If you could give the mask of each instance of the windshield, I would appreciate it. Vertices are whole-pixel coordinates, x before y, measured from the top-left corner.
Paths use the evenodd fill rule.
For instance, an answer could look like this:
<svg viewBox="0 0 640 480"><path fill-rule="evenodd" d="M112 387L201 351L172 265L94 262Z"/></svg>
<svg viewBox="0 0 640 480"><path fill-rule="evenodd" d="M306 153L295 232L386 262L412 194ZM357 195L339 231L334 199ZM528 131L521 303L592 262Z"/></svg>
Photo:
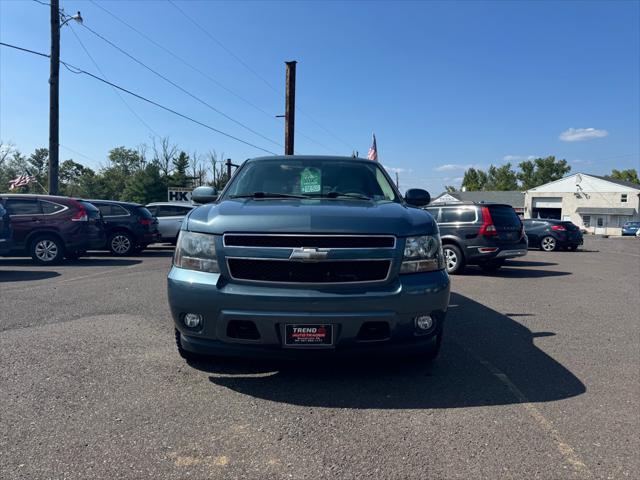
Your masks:
<svg viewBox="0 0 640 480"><path fill-rule="evenodd" d="M268 197L286 197L291 196L317 198L345 198L364 199L376 201L400 201L386 176L379 165L374 162L359 162L331 159L303 160L275 159L249 162L233 178L231 184L225 193L224 199L243 197L263 198Z"/></svg>

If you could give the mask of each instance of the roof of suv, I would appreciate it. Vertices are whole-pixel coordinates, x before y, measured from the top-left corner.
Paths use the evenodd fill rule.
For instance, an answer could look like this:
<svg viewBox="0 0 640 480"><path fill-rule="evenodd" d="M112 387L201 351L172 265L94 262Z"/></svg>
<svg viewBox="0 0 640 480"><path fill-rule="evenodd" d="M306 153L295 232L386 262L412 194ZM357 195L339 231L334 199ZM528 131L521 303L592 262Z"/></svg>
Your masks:
<svg viewBox="0 0 640 480"><path fill-rule="evenodd" d="M123 206L133 207L133 208L137 207L141 207L145 206L134 202L128 202L111 200L99 199L82 199L90 203L102 203L115 204Z"/></svg>
<svg viewBox="0 0 640 480"><path fill-rule="evenodd" d="M485 202L463 201L458 202L446 202L432 203L423 208L433 208L445 206L448 207L471 206L497 206L508 207L513 208L509 205L500 203L490 202Z"/></svg>
<svg viewBox="0 0 640 480"><path fill-rule="evenodd" d="M150 206L173 206L186 207L193 208L197 207L197 205L193 205L189 203L181 202L151 202L146 205L147 207Z"/></svg>
<svg viewBox="0 0 640 480"><path fill-rule="evenodd" d="M269 156L257 157L246 160L252 162L256 161L275 160L287 160L310 161L332 160L360 162L371 163L373 162L371 160L357 157L341 156L331 156L309 155L280 155L276 156Z"/></svg>
<svg viewBox="0 0 640 480"><path fill-rule="evenodd" d="M45 194L7 194L1 193L0 197L7 198L34 198L46 200L57 201L67 201L71 200L80 201L81 199L74 198L72 197L51 195Z"/></svg>

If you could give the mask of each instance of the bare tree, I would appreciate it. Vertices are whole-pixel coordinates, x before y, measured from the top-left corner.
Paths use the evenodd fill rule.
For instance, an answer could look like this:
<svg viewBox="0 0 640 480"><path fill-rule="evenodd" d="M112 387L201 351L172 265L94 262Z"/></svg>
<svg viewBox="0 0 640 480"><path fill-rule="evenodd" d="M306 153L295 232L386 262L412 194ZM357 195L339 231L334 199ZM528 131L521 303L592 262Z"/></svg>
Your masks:
<svg viewBox="0 0 640 480"><path fill-rule="evenodd" d="M9 142L4 142L0 139L0 167L4 165L5 161L11 156L15 149L15 145L13 143Z"/></svg>
<svg viewBox="0 0 640 480"><path fill-rule="evenodd" d="M190 157L190 174L192 178L192 183L194 187L202 186L206 180L206 169L204 166L200 156L195 150Z"/></svg>
<svg viewBox="0 0 640 480"><path fill-rule="evenodd" d="M158 145L154 137L152 147L154 155L153 161L157 164L162 174L166 177L170 175L173 167L173 162L177 155L178 151L178 146L174 144L171 144L169 137L163 137Z"/></svg>
<svg viewBox="0 0 640 480"><path fill-rule="evenodd" d="M219 156L216 151L212 149L208 152L207 157L209 161L212 177L210 184L220 190L228 181L228 176L226 171L224 159L225 155L222 152Z"/></svg>

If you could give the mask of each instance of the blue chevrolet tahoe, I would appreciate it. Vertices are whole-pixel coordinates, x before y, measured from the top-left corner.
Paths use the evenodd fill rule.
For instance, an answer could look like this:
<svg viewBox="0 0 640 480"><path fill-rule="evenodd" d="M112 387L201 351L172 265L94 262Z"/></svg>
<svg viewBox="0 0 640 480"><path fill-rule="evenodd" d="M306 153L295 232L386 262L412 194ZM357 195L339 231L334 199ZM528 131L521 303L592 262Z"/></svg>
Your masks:
<svg viewBox="0 0 640 480"><path fill-rule="evenodd" d="M383 168L376 162L352 158L305 156L259 157L244 161L220 195L208 186L193 191L193 201L204 204L193 210L183 222L168 280L168 299L174 322L178 352L188 360L204 355L302 357L393 351L434 359L440 349L450 292L450 279L446 274L438 227L431 215L421 208L430 201L427 191L412 188L402 197Z"/></svg>

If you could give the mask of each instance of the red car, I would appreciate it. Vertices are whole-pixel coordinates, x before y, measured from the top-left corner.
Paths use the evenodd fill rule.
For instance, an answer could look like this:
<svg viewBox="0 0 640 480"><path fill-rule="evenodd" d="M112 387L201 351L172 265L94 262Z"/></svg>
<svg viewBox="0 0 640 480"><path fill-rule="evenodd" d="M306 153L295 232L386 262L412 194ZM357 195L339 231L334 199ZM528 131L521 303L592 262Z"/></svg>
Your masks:
<svg viewBox="0 0 640 480"><path fill-rule="evenodd" d="M12 233L12 244L7 256L31 256L36 263L46 265L59 263L63 258L75 259L90 249L100 248L105 242L105 233L100 211L95 207L86 201L58 196L20 194L0 194L0 203L9 214Z"/></svg>

